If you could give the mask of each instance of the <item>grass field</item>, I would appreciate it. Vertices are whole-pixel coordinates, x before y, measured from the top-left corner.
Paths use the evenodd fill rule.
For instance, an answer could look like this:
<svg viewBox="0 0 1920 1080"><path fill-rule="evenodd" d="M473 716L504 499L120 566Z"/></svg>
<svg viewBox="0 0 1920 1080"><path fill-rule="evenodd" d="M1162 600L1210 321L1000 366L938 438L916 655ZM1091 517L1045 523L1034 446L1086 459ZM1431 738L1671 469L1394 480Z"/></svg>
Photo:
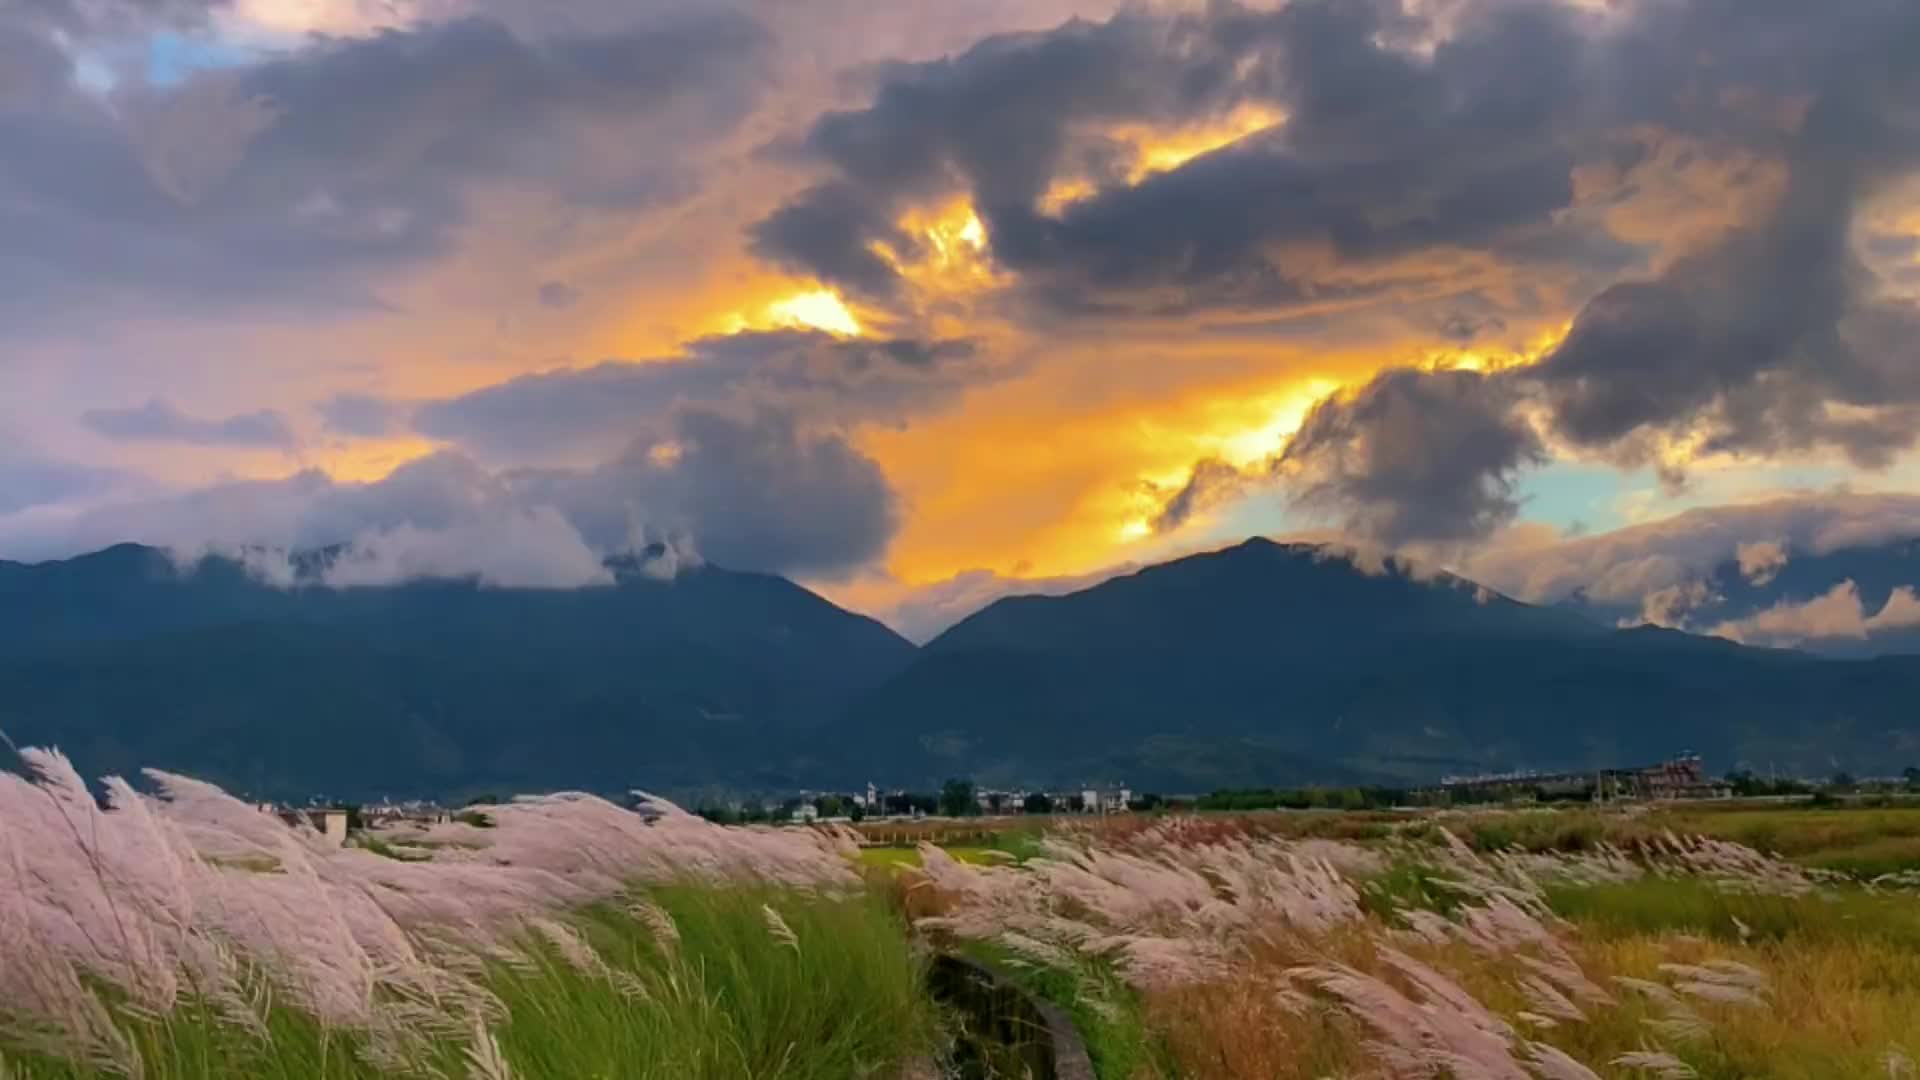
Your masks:
<svg viewBox="0 0 1920 1080"><path fill-rule="evenodd" d="M1681 806L1620 812L1539 809L1403 816L1268 813L1135 822L1131 830L1067 831L1042 860L1004 867L928 857L918 901L924 930L989 950L1034 988L1076 1012L1104 1078L1303 1078L1328 1076L1832 1078L1913 1077L1920 1052L1920 897L1875 877L1914 868L1905 846L1920 826L1920 809Z"/></svg>
<svg viewBox="0 0 1920 1080"><path fill-rule="evenodd" d="M1515 845L1533 851L1574 851L1599 843L1633 844L1667 831L1729 840L1810 867L1841 872L1865 881L1883 874L1920 871L1920 804L1877 807L1790 805L1732 802L1671 804L1645 813L1600 812L1589 809L1489 811L1464 815L1464 836L1484 851Z"/></svg>
<svg viewBox="0 0 1920 1080"><path fill-rule="evenodd" d="M113 788L103 808L54 755L39 756L40 779L0 779L0 1077L472 1078L935 1079L960 1022L928 997L925 950L948 947L987 961L1070 1013L1103 1080L1286 1080L1337 1076L1586 1080L1590 1077L1920 1079L1920 808L1716 804L1405 813L1271 812L1024 822L1004 829L935 827L917 835L964 837L951 847L860 847L826 830L719 827L672 811L652 822L601 801L556 796L503 805L487 830L458 824L331 849L201 784L162 776L159 796Z"/></svg>
<svg viewBox="0 0 1920 1080"><path fill-rule="evenodd" d="M786 890L676 886L636 893L539 924L515 943L515 952L485 964L480 981L501 1010L485 1031L450 1030L417 1042L395 1059L350 1027L330 1028L295 1006L263 1004L255 1030L212 1002L184 1000L162 1020L119 1010L117 1025L137 1051L144 1076L185 1080L209 1077L344 1078L508 1075L648 1080L690 1077L778 1077L807 1080L886 1075L933 1052L935 1014L921 987L921 970L899 917L876 898L862 894L836 900ZM126 1069L15 1051L6 1060L12 1077L70 1078L126 1075Z"/></svg>

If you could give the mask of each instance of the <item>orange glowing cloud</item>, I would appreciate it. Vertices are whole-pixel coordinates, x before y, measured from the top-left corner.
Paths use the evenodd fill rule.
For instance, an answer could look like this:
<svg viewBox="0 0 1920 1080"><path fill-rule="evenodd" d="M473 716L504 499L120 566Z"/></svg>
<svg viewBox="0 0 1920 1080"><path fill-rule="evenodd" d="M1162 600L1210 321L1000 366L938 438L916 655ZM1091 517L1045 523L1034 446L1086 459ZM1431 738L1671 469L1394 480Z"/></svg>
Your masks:
<svg viewBox="0 0 1920 1080"><path fill-rule="evenodd" d="M818 289L795 294L769 304L764 311L775 325L818 330L840 336L858 336L861 332L861 324L836 293L826 289Z"/></svg>

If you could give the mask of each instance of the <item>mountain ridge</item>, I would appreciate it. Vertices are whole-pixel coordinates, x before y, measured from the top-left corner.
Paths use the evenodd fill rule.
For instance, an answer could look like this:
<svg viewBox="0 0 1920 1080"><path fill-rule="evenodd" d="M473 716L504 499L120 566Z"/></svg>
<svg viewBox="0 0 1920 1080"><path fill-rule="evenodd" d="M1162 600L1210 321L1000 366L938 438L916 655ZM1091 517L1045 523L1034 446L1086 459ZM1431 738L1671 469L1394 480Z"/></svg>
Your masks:
<svg viewBox="0 0 1920 1080"><path fill-rule="evenodd" d="M265 584L232 558L180 559L128 544L56 564L0 563L0 722L18 742L62 744L89 773L155 765L266 794L432 794L548 788L777 790L874 782L922 786L959 774L1010 786L1115 779L1178 792L1277 783L1421 782L1447 772L1613 765L1697 749L1720 767L1761 763L1813 771L1920 760L1920 720L1901 704L1920 697L1920 656L1837 661L1650 627L1614 629L1562 608L1526 605L1457 575L1334 549L1258 539L1154 565L1063 596L1002 597L922 647L783 578L701 565L659 581L641 555L612 565L614 584L572 589L500 588L470 578L372 586Z"/></svg>

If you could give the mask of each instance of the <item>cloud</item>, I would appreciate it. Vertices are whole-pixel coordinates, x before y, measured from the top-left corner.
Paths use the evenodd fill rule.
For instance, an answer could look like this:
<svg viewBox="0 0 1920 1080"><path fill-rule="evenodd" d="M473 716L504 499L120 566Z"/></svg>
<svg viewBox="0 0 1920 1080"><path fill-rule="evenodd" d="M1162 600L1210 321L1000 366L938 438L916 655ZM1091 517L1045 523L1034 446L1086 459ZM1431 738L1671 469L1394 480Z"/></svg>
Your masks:
<svg viewBox="0 0 1920 1080"><path fill-rule="evenodd" d="M1739 19L1723 20L1724 4L1645 6L1619 40L1651 51L1640 61L1617 56L1616 64L1651 65L1649 93L1679 76L1682 44L1698 43L1718 58L1692 106L1648 96L1626 102L1652 122L1744 141L1775 157L1786 174L1778 196L1757 220L1741 223L1706 248L1681 255L1656 276L1612 283L1585 304L1565 338L1537 362L1478 379L1487 406L1454 418L1481 430L1475 435L1454 424L1438 425L1407 444L1407 456L1432 458L1453 491L1495 493L1490 501L1469 497L1464 518L1423 500L1426 486L1381 491L1380 512L1407 525L1387 533L1405 539L1448 539L1484 535L1510 517L1511 503L1501 498L1515 464L1535 455L1514 441L1527 417L1538 415L1561 444L1624 464L1658 463L1677 476L1685 460L1660 455L1661 445L1687 446L1686 454L1770 454L1836 447L1864 467L1883 466L1920 431L1920 309L1884 290L1856 253L1849 233L1856 215L1920 163L1920 141L1908 102L1920 91L1920 70L1908 62L1920 37L1920 15L1905 7L1863 8L1832 24L1794 6L1741 7ZM1425 397L1454 397L1437 388L1459 374L1388 375L1408 397L1413 381L1437 384ZM1340 417L1344 407L1330 402L1326 418ZM1781 48L1790 48L1793 64L1781 65ZM1757 120L1750 105L1757 94L1763 106Z"/></svg>
<svg viewBox="0 0 1920 1080"><path fill-rule="evenodd" d="M8 449L0 465L0 517L32 508L103 495L127 485L131 478L119 470L41 459Z"/></svg>
<svg viewBox="0 0 1920 1080"><path fill-rule="evenodd" d="M165 399L155 398L138 407L121 409L92 409L82 414L81 421L96 433L115 441L167 442L201 446L290 449L297 445L298 439L284 416L274 410L263 410L214 419L206 419L190 416Z"/></svg>
<svg viewBox="0 0 1920 1080"><path fill-rule="evenodd" d="M204 28L212 16L231 7L231 0L25 0L16 13L24 21L55 29L70 39L122 36L158 28L193 30Z"/></svg>
<svg viewBox="0 0 1920 1080"><path fill-rule="evenodd" d="M712 10L650 19L640 25L593 36L524 38L484 18L419 23L363 37L315 37L286 50L161 86L131 79L104 97L79 87L51 32L0 15L0 57L31 48L37 59L24 76L10 71L0 98L0 223L13 258L0 267L0 306L16 324L95 314L107 302L236 307L265 302L328 309L382 306L373 272L421 263L448 250L467 219L468 197L486 184L522 183L574 204L637 209L686 196L699 147L733 129L757 101L766 81L754 71L772 43L760 25L736 12ZM640 147L675 144L670 157ZM18 97L30 107L6 109Z"/></svg>
<svg viewBox="0 0 1920 1080"><path fill-rule="evenodd" d="M1506 388L1493 378L1469 371L1425 372L1401 369L1383 373L1353 395L1325 400L1312 410L1275 464L1293 500L1304 508L1334 516L1354 535L1393 546L1416 540L1451 542L1477 538L1512 520L1519 508L1513 481L1519 468L1545 460L1545 447L1527 422L1513 413Z"/></svg>
<svg viewBox="0 0 1920 1080"><path fill-rule="evenodd" d="M488 584L513 587L572 587L605 583L610 578L598 555L555 508L519 501L508 484L458 455L442 454L418 460L373 484L340 484L314 469L277 480L236 481L188 491L101 504L60 518L0 519L0 550L26 558L56 557L130 540L170 549L189 559L209 550L241 558L263 579L282 585L293 581L292 554L345 546L323 575L327 583L343 585L387 584L419 577L475 577Z"/></svg>
<svg viewBox="0 0 1920 1080"><path fill-rule="evenodd" d="M1514 530L1457 562L1460 572L1510 595L1536 603L1555 603L1579 593L1595 603L1640 607L1648 594L1707 578L1721 565L1738 560L1741 545L1775 544L1783 550L1817 556L1846 548L1920 537L1920 495L1828 493L1783 497L1755 503L1695 509L1658 521L1575 538L1541 537L1533 530Z"/></svg>
<svg viewBox="0 0 1920 1080"><path fill-rule="evenodd" d="M1238 495L1260 480L1263 470L1243 470L1217 458L1208 458L1195 463L1185 483L1164 499L1148 524L1156 534L1176 531L1197 515Z"/></svg>
<svg viewBox="0 0 1920 1080"><path fill-rule="evenodd" d="M404 429L408 422L408 409L405 405L373 395L343 392L320 402L316 407L326 427L333 432L353 437L370 438L386 437Z"/></svg>
<svg viewBox="0 0 1920 1080"><path fill-rule="evenodd" d="M1820 639L1867 640L1879 633L1920 628L1920 600L1912 587L1896 587L1880 610L1869 616L1853 580L1840 582L1822 596L1801 603L1785 602L1746 618L1722 622L1707 632L1744 643L1789 646Z"/></svg>
<svg viewBox="0 0 1920 1080"><path fill-rule="evenodd" d="M604 364L525 376L452 398L417 403L342 392L314 406L328 431L354 438L387 438L411 429L458 448L403 465L377 484L338 484L317 470L276 481L225 483L155 499L87 508L0 526L0 541L16 550L61 554L131 538L177 548L259 546L294 552L337 544L376 545L366 572L381 574L445 565L451 552L470 546L470 569L507 580L489 559L497 544L473 542L482 533L554 538L553 520L565 522L573 540L548 547L558 576L581 581L579 551L617 555L665 538L696 545L702 555L724 566L837 579L879 559L900 527L902 507L882 468L852 441L851 428L895 424L947 406L969 387L1002 374L1009 366L965 340L841 339L818 332L780 331L700 339L669 360ZM230 446L294 445L283 417L267 412L213 420L192 417L158 399L139 409L91 411L84 422L108 437ZM534 581L539 575L515 572L512 581Z"/></svg>
<svg viewBox="0 0 1920 1080"><path fill-rule="evenodd" d="M1781 542L1763 540L1737 544L1736 549L1736 560L1741 574L1751 585L1762 586L1771 582L1788 563L1787 548Z"/></svg>
<svg viewBox="0 0 1920 1080"><path fill-rule="evenodd" d="M620 451L634 440L662 440L672 412L683 405L725 403L797 416L814 425L841 426L864 422L893 423L949 404L965 389L997 376L1003 369L969 341L839 339L819 332L777 331L710 337L690 343L679 357L644 362L610 361L591 367L528 375L453 398L423 404L412 420L421 433L459 443L481 454L518 461L604 457Z"/></svg>
<svg viewBox="0 0 1920 1080"><path fill-rule="evenodd" d="M835 173L759 223L751 233L761 255L881 302L895 298L902 281L874 244L910 254L918 241L895 224L907 206L963 195L985 221L995 262L1019 275L1015 298L1061 312L1170 314L1207 309L1275 309L1387 291L1387 278L1367 282L1337 269L1340 262L1374 262L1429 248L1498 248L1520 259L1561 257L1545 239L1572 201L1576 142L1598 103L1582 98L1595 46L1575 8L1560 5L1464 4L1445 27L1399 3L1300 1L1269 12L1223 3L1179 14L1127 11L1101 24L1075 20L1049 32L993 37L955 57L892 67L867 108L828 114L814 125L804 147ZM1262 110L1274 121L1173 166L1153 171L1138 142L1116 133L1128 127L1173 130L1220 122L1237 111ZM1079 183L1084 194L1058 207L1048 201L1058 183ZM1596 235L1565 248L1594 256L1607 246Z"/></svg>
<svg viewBox="0 0 1920 1080"><path fill-rule="evenodd" d="M1512 388L1500 379L1465 370L1389 369L1353 392L1331 396L1316 404L1280 452L1257 464L1239 468L1213 457L1194 464L1185 483L1163 498L1149 523L1157 534L1174 531L1203 511L1253 491L1281 488L1297 510L1334 522L1348 537L1375 546L1458 544L1477 539L1514 520L1521 506L1514 487L1521 469L1547 461L1546 445L1515 405Z"/></svg>
<svg viewBox="0 0 1920 1080"><path fill-rule="evenodd" d="M341 483L314 469L276 480L233 481L175 493L0 518L0 553L27 558L61 556L129 540L182 550L258 548L297 553L344 544L367 552L356 566L362 575L467 571L504 583L597 582L581 552L604 558L668 540L728 567L831 578L847 574L879 557L899 527L900 507L880 467L838 434L807 429L786 413L688 408L673 413L657 439L636 441L620 456L589 468L523 467L497 470L450 450L410 461L376 483Z"/></svg>
<svg viewBox="0 0 1920 1080"><path fill-rule="evenodd" d="M522 500L557 506L598 550L628 550L642 537L661 533L691 537L704 558L723 566L829 578L843 576L879 557L900 525L900 505L879 466L837 433L808 431L789 414L761 411L743 415L690 407L674 414L671 429L655 440L639 440L622 456L587 470L527 469L505 475Z"/></svg>
<svg viewBox="0 0 1920 1080"><path fill-rule="evenodd" d="M572 307L585 295L583 290L565 282L551 280L542 283L536 291L537 298L543 306L556 310L562 310Z"/></svg>
<svg viewBox="0 0 1920 1080"><path fill-rule="evenodd" d="M605 566L603 556L586 545L577 530L551 506L510 510L489 518L464 521L436 529L424 529L408 524L358 534L349 541L345 552L326 567L321 579L330 586L345 587L386 584L424 578L476 577L482 584L513 588L566 588L613 584L613 575Z"/></svg>
<svg viewBox="0 0 1920 1080"><path fill-rule="evenodd" d="M1619 620L1622 627L1649 625L1672 629L1682 628L1688 623L1695 611L1718 602L1722 599L1704 581L1693 581L1654 590L1643 597L1638 617Z"/></svg>
<svg viewBox="0 0 1920 1080"><path fill-rule="evenodd" d="M1801 5L1724 0L1616 5L1606 14L1571 4L1339 2L1304 0L1265 12L1222 3L1187 12L1128 11L1106 21L989 39L953 57L884 69L870 104L821 116L801 145L829 173L750 230L761 256L897 310L911 306L902 269L927 242L901 224L910 213L964 199L979 216L1011 310L1052 320L1069 316L1321 313L1372 304L1450 335L1538 319L1564 289L1576 312L1565 338L1527 364L1484 374L1395 372L1324 407L1290 450L1289 496L1386 543L1475 541L1513 519L1515 475L1553 449L1631 466L1653 463L1678 483L1689 454L1786 454L1837 448L1863 467L1884 465L1920 432L1920 312L1877 280L1851 242L1855 219L1920 164L1920 135L1909 104L1920 91L1920 14L1909 5L1862 5L1836 17ZM1208 459L1161 506L1163 531L1267 478ZM1262 111L1273 122L1229 134L1158 170L1142 159L1155 137ZM1439 410L1408 434L1380 430L1378 415L1398 406ZM1715 192L1671 202L1689 181Z"/></svg>

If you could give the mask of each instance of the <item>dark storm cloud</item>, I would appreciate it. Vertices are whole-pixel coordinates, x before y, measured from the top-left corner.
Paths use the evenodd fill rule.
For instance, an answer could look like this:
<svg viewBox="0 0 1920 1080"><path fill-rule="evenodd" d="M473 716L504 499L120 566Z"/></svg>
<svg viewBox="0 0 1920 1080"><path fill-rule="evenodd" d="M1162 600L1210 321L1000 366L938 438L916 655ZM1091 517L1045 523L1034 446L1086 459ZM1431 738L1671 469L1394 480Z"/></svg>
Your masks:
<svg viewBox="0 0 1920 1080"><path fill-rule="evenodd" d="M1150 524L1156 533L1172 532L1200 513L1255 489L1280 484L1295 506L1315 516L1330 518L1355 536L1392 546L1413 541L1457 542L1478 538L1513 520L1520 507L1514 484L1523 468L1547 461L1545 446L1535 429L1519 414L1516 387L1498 376L1463 370L1437 371L1393 368L1351 395L1330 397L1316 405L1282 451L1266 461L1242 469L1212 457L1196 462L1183 486L1163 495Z"/></svg>
<svg viewBox="0 0 1920 1080"><path fill-rule="evenodd" d="M1513 479L1521 467L1545 461L1544 447L1531 426L1515 414L1511 389L1495 377L1468 371L1425 372L1403 369L1383 373L1352 397L1325 400L1310 413L1275 465L1296 504L1337 517L1353 532L1390 544L1419 540L1457 541L1477 538L1510 521L1518 511Z"/></svg>
<svg viewBox="0 0 1920 1080"><path fill-rule="evenodd" d="M176 86L124 85L104 100L73 86L70 67L47 56L48 35L25 21L0 14L0 58L37 47L32 73L10 72L0 83L0 222L12 258L0 264L0 305L38 319L117 295L222 304L266 297L319 305L376 303L359 271L426 258L447 248L475 183L508 178L538 183L558 197L635 209L689 190L679 164L641 163L584 138L590 127L688 143L731 129L758 98L762 85L751 64L771 46L760 26L738 14L714 13L657 21L631 31L589 38L524 41L496 23L471 18L350 39L320 39L249 67L199 74Z"/></svg>
<svg viewBox="0 0 1920 1080"><path fill-rule="evenodd" d="M878 240L910 253L914 240L896 232L891 222L909 199L967 190L991 227L1000 215L1030 208L1069 155L1070 128L1078 122L1148 118L1172 121L1256 97L1261 79L1235 79L1233 66L1254 47L1221 21L1123 14L1102 25L1073 21L1052 32L992 37L953 59L897 66L884 76L871 108L826 115L805 140L808 151L833 165L837 175L754 227L753 241L762 254L868 296L887 296L896 286L893 271L867 249Z"/></svg>
<svg viewBox="0 0 1920 1080"><path fill-rule="evenodd" d="M185 413L165 399L156 398L139 407L120 409L93 409L82 414L81 421L96 433L117 441L169 442L190 445L290 449L297 445L297 438L283 415L274 410L263 410L214 419L195 417Z"/></svg>
<svg viewBox="0 0 1920 1080"><path fill-rule="evenodd" d="M971 342L841 339L817 332L783 331L732 335L692 341L678 357L647 362L610 361L594 367L526 376L454 398L421 404L410 413L414 429L480 456L518 466L447 484L444 465L420 491L400 488L394 479L353 494L402 507L436 492L481 488L480 476L500 485L510 506L558 511L594 551L620 551L661 536L683 537L710 561L741 568L819 575L846 573L881 555L901 522L897 498L878 465L850 442L844 429L863 423L896 423L940 407L999 370ZM396 405L339 397L324 408L331 422L359 420L363 410L393 421Z"/></svg>
<svg viewBox="0 0 1920 1080"><path fill-rule="evenodd" d="M1754 215L1651 275L1627 276L1603 287L1579 310L1566 339L1535 364L1497 374L1390 371L1356 394L1323 402L1287 450L1281 476L1296 498L1336 514L1352 529L1386 540L1456 540L1483 534L1513 516L1512 476L1542 453L1532 421L1563 445L1627 465L1658 463L1658 448L1677 439L1701 452L1764 455L1835 447L1863 466L1881 465L1914 443L1920 410L1920 311L1874 276L1853 235L1860 211L1920 169L1920 8L1874 1L1830 9L1777 0L1632 5L1582 54L1549 29L1505 5L1489 5L1458 61L1443 44L1428 63L1336 100L1359 114L1304 130L1301 111L1269 147L1256 139L1137 186L1104 195L1043 226L1057 238L1096 214L1116 213L1099 260L1056 240L1046 282L1069 266L1069 293L1085 295L1084 283L1131 283L1185 303L1210 281L1229 280L1284 300L1286 282L1230 275L1235 230L1167 231L1159 249L1154 221L1175 220L1184 204L1247 219L1249 236L1277 237L1276 218L1318 222L1344 261L1476 239L1552 215L1555 173L1568 160L1517 153L1507 136L1586 133L1578 142L1607 145L1628 180L1616 198L1627 204L1660 162L1648 151L1661 140L1683 138L1739 146L1779 168L1779 194ZM1344 167L1327 191L1294 182L1313 132L1356 139L1345 160L1393 162L1383 187ZM1236 204L1211 174L1243 169L1268 187L1273 209ZM1377 216L1402 193L1452 191L1465 201L1441 213ZM1235 478L1203 468L1167 508L1171 521ZM1393 100L1402 82L1436 104L1376 115L1365 102ZM1337 36L1322 36L1319 57L1344 70ZM1897 246L1881 237L1866 252L1882 259ZM1182 198L1159 197L1156 190L1192 185ZM1461 154L1433 140L1463 138Z"/></svg>
<svg viewBox="0 0 1920 1080"><path fill-rule="evenodd" d="M898 527L901 509L879 466L836 433L810 432L787 413L765 410L741 416L694 407L676 413L658 440L636 442L626 454L590 470L529 470L509 475L518 497L530 503L557 506L597 550L622 550L648 535L687 535L705 559L730 567L827 576L851 571L879 557ZM670 456L654 452L670 445Z"/></svg>
<svg viewBox="0 0 1920 1080"><path fill-rule="evenodd" d="M419 408L413 422L423 434L461 443L481 453L519 460L575 451L607 451L640 436L658 433L669 412L682 404L726 402L793 413L814 424L838 425L867 421L890 422L946 404L966 388L994 374L988 358L967 341L847 340L816 332L782 331L707 338L689 344L681 357L645 362L611 361L589 368L530 375Z"/></svg>
<svg viewBox="0 0 1920 1080"><path fill-rule="evenodd" d="M824 576L850 573L881 555L900 524L899 504L878 465L837 433L812 431L790 415L767 409L738 414L692 407L670 416L655 439L638 439L622 453L595 467L493 470L454 450L407 462L378 483L340 483L313 469L278 480L235 481L172 494L109 503L47 523L0 520L0 552L27 558L59 556L130 540L192 551L253 546L283 553L344 544L353 546L355 583L477 572L496 583L571 586L604 583L600 558L666 538L732 568ZM41 500L27 484L49 483L0 466L0 498ZM72 496L74 476L53 477L57 499ZM282 565L260 567L272 578L288 574Z"/></svg>
<svg viewBox="0 0 1920 1080"><path fill-rule="evenodd" d="M1405 47L1426 28L1392 2L1303 0L1275 12L1253 12L1225 3L1188 16L1123 14L1104 24L1072 23L1049 33L991 39L955 59L900 67L884 79L872 107L821 118L806 143L837 175L756 226L754 240L762 254L872 297L885 299L896 287L893 270L868 249L874 241L912 250L890 224L903 205L938 193L967 193L987 226L994 258L1020 275L1020 295L1063 310L1176 312L1226 306L1277 307L1366 289L1317 280L1330 266L1289 265L1289 246L1322 245L1339 262L1378 260L1443 246L1509 250L1517 258L1624 257L1621 247L1596 238L1541 239L1574 196L1570 176L1582 138L1583 81L1592 76L1593 48L1570 10L1552 5L1475 5L1429 58ZM1084 129L1105 122L1175 123L1205 120L1247 102L1285 112L1286 123L1133 185L1121 181L1127 157ZM1054 178L1091 172L1101 189L1051 217L1038 204Z"/></svg>
<svg viewBox="0 0 1920 1080"><path fill-rule="evenodd" d="M1197 514L1230 499L1261 479L1265 470L1243 470L1217 458L1206 458L1194 464L1186 482L1163 501L1149 524L1155 533L1173 532L1183 526Z"/></svg>

